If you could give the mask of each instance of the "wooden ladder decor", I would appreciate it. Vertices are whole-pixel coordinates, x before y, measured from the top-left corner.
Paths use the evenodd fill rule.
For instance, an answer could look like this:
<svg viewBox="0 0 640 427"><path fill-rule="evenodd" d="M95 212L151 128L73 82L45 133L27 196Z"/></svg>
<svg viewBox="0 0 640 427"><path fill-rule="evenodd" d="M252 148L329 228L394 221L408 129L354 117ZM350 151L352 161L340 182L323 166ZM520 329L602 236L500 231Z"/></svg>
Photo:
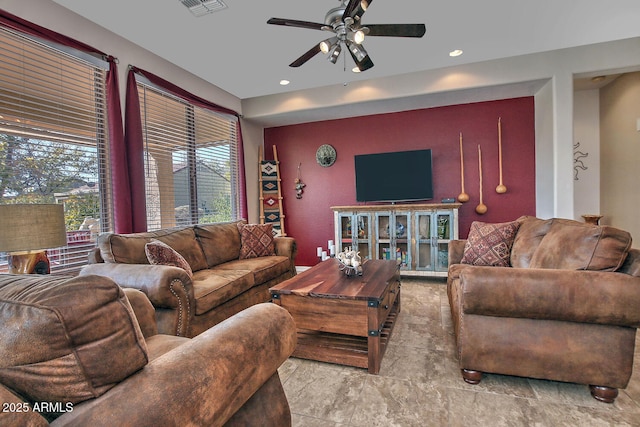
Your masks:
<svg viewBox="0 0 640 427"><path fill-rule="evenodd" d="M284 222L285 215L282 212L282 203L283 199L281 189L281 182L279 168L279 163L275 144L273 147L273 154L274 160L263 160L262 146L259 149L259 165L260 169L259 173L260 181L260 224L272 223L274 236L286 236Z"/></svg>

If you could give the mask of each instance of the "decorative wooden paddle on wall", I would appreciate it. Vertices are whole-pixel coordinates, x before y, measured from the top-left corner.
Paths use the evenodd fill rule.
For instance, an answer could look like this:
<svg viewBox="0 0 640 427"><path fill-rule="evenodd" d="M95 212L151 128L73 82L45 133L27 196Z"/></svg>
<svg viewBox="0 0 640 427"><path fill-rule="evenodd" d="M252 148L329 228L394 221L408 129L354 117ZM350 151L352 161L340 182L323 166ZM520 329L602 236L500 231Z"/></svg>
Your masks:
<svg viewBox="0 0 640 427"><path fill-rule="evenodd" d="M503 183L503 171L502 166L503 162L502 151L502 138L501 123L501 119L499 116L498 123L498 128L499 162L499 184L496 188L496 192L500 194L507 192L507 187Z"/></svg>
<svg viewBox="0 0 640 427"><path fill-rule="evenodd" d="M482 163L482 159L481 148L478 144L478 151L479 173L479 203L475 209L477 213L481 215L486 213L488 209L486 205L483 202L483 182Z"/></svg>
<svg viewBox="0 0 640 427"><path fill-rule="evenodd" d="M463 146L463 136L461 131L460 133L459 141L460 149L460 162L461 184L461 192L458 197L458 201L462 203L469 201L469 195L465 192L464 173L464 169Z"/></svg>

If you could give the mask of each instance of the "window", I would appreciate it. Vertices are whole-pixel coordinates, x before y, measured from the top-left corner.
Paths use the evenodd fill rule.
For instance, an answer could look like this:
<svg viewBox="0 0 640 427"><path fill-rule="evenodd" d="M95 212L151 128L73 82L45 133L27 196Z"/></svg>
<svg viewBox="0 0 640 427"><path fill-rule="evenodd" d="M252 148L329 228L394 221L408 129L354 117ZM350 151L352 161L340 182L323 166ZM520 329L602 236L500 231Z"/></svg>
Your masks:
<svg viewBox="0 0 640 427"><path fill-rule="evenodd" d="M94 246L98 232L111 229L111 205L108 187L106 94L105 83L107 63L67 48L61 48L0 27L0 53L3 59L0 63L0 203L64 203L67 234L67 247L49 249L52 273L75 273L87 262L87 254ZM3 258L0 262L0 271L7 268Z"/></svg>
<svg viewBox="0 0 640 427"><path fill-rule="evenodd" d="M139 81L138 88L140 102L144 149L147 222L148 231L180 225L238 220L239 214L237 121L236 117L219 113L193 105L153 86Z"/></svg>

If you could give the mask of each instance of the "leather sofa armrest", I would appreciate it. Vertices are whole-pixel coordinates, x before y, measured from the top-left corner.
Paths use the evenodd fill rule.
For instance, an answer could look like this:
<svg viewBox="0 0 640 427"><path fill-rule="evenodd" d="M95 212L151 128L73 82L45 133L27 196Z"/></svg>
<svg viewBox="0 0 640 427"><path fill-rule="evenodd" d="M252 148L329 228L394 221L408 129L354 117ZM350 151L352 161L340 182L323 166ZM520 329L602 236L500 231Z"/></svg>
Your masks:
<svg viewBox="0 0 640 427"><path fill-rule="evenodd" d="M274 304L262 303L244 310L151 362L139 372L131 376L95 400L84 402L56 420L62 424L70 422L76 425L106 426L121 425L151 426L160 425L185 425L222 426L276 373L279 366L290 356L296 345L296 328L292 318L286 310Z"/></svg>
<svg viewBox="0 0 640 427"><path fill-rule="evenodd" d="M464 248L467 240L450 240L448 247L448 265L459 264L463 258Z"/></svg>
<svg viewBox="0 0 640 427"><path fill-rule="evenodd" d="M88 254L88 263L91 264L100 263L104 263L104 260L101 255L99 248L96 247L90 250Z"/></svg>
<svg viewBox="0 0 640 427"><path fill-rule="evenodd" d="M122 288L133 310L141 330L145 338L158 334L157 324L155 318L155 310L150 301L142 291L131 288Z"/></svg>
<svg viewBox="0 0 640 427"><path fill-rule="evenodd" d="M460 290L462 311L467 314L473 314L504 317L541 319L624 326L631 327L640 327L640 311L636 309L640 304L640 279L623 273L576 270L532 269L470 266L460 271Z"/></svg>
<svg viewBox="0 0 640 427"><path fill-rule="evenodd" d="M80 272L80 276L94 274L109 277L122 288L132 288L140 290L148 297L154 307L167 308L181 308L188 310L189 314L193 311L195 302L192 282L185 270L173 266L138 264L101 263L85 265Z"/></svg>
<svg viewBox="0 0 640 427"><path fill-rule="evenodd" d="M274 242L276 255L281 256L287 256L290 260L290 268L294 276L296 272L295 265L295 257L297 253L297 244L295 238L289 237L275 237Z"/></svg>
<svg viewBox="0 0 640 427"><path fill-rule="evenodd" d="M289 237L274 237L274 242L276 255L289 257L293 260L297 252L297 246L295 238Z"/></svg>

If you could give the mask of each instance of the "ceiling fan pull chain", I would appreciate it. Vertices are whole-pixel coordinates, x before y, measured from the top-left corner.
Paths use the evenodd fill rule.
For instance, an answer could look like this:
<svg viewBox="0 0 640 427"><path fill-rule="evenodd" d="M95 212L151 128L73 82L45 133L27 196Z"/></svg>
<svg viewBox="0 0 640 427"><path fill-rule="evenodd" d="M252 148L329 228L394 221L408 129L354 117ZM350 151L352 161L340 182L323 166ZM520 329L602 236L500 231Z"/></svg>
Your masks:
<svg viewBox="0 0 640 427"><path fill-rule="evenodd" d="M342 55L343 57L343 72L346 72L346 54Z"/></svg>

